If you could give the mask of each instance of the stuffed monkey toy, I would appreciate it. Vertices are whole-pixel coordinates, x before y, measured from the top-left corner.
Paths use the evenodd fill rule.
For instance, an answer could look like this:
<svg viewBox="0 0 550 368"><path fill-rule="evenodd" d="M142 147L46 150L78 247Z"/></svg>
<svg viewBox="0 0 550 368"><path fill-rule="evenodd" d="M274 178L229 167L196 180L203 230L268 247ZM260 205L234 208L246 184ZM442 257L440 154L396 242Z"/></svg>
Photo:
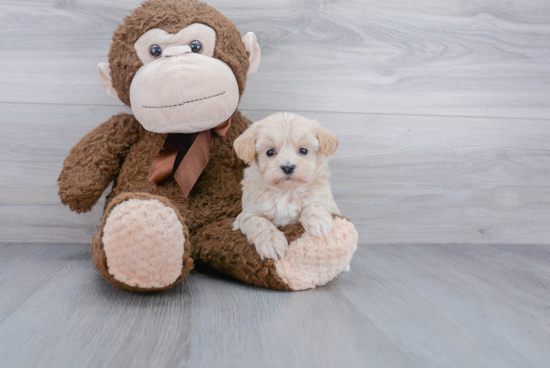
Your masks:
<svg viewBox="0 0 550 368"><path fill-rule="evenodd" d="M88 134L69 152L58 180L61 202L77 213L89 211L112 181L112 191L107 197L101 224L91 244L93 262L103 277L121 289L144 292L170 288L184 279L196 263L215 269L250 284L277 290L302 290L326 284L347 267L357 246L357 233L352 223L344 218L335 218L333 231L321 239L305 233L300 223L281 228L288 240L289 246L283 258L262 260L240 231L233 231L230 226L241 211L241 182L245 165L233 152L233 141L252 123L237 110L248 76L259 68L260 48L253 33L248 33L242 38L236 26L214 8L195 0L148 0L127 17L114 33L107 63L98 65L99 77L109 96L131 107L133 114L115 115Z"/></svg>

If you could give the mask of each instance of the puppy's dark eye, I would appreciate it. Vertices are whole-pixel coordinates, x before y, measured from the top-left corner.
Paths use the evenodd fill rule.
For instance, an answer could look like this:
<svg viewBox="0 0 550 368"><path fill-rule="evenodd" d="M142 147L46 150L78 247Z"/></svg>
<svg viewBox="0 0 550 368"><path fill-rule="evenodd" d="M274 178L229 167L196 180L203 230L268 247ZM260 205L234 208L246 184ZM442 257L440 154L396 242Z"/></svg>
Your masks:
<svg viewBox="0 0 550 368"><path fill-rule="evenodd" d="M306 148L300 148L299 150L300 154L305 155L307 155L308 151Z"/></svg>
<svg viewBox="0 0 550 368"><path fill-rule="evenodd" d="M200 41L196 40L194 41L192 41L189 45L193 53L201 53L203 48L202 44Z"/></svg>
<svg viewBox="0 0 550 368"><path fill-rule="evenodd" d="M162 54L162 50L160 46L155 44L149 47L149 51L150 55L154 58L160 58Z"/></svg>
<svg viewBox="0 0 550 368"><path fill-rule="evenodd" d="M271 149L267 151L266 154L269 157L274 156L276 153L274 149Z"/></svg>

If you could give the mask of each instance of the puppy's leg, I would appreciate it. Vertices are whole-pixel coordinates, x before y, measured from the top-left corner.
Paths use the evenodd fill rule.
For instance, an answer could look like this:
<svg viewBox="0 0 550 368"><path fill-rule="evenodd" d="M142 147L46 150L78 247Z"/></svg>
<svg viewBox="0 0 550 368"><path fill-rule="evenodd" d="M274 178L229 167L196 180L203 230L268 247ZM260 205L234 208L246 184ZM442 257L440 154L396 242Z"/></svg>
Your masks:
<svg viewBox="0 0 550 368"><path fill-rule="evenodd" d="M315 204L309 204L304 207L299 220L306 231L312 235L317 237L321 237L327 235L332 230L333 226L333 220L332 216L326 209L319 205Z"/></svg>
<svg viewBox="0 0 550 368"><path fill-rule="evenodd" d="M233 225L234 230L240 229L244 235L246 235L249 243L254 244L256 249L262 260L268 258L276 260L283 256L284 256L288 243L288 242L284 234L276 228L274 224L266 218L252 214L241 213Z"/></svg>

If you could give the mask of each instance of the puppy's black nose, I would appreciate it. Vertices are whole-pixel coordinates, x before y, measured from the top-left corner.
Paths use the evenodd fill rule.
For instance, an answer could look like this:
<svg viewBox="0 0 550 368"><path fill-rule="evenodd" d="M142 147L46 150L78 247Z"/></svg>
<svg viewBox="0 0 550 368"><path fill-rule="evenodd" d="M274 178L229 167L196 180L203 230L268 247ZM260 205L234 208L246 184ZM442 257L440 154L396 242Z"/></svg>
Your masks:
<svg viewBox="0 0 550 368"><path fill-rule="evenodd" d="M292 174L295 168L295 165L283 165L282 167L281 165L281 169L285 174L289 175Z"/></svg>

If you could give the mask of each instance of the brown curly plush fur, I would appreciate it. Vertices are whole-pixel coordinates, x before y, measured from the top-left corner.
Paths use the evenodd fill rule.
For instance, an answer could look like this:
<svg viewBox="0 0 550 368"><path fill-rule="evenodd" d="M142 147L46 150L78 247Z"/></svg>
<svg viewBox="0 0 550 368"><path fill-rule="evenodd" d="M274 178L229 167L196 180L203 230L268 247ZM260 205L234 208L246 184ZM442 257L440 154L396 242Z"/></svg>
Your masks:
<svg viewBox="0 0 550 368"><path fill-rule="evenodd" d="M64 204L69 206L71 210L80 213L90 211L107 187L118 174L121 162L123 162L129 151L131 146L137 142L143 129L141 125L136 121L132 115L120 114L113 117L95 129L81 140L79 144L72 148L64 163L63 169L58 179L59 187L59 194Z"/></svg>
<svg viewBox="0 0 550 368"><path fill-rule="evenodd" d="M286 290L291 289L277 274L272 260L262 261L253 247L240 232L233 232L229 227L241 210L241 183L244 165L233 152L233 141L252 123L237 110L233 115L231 127L226 137L212 136L211 158L188 198L184 197L178 184L172 179L158 187L148 180L148 171L168 135L145 131L133 115L121 114L114 116L87 135L71 151L65 162L59 178L59 194L62 202L76 212L90 211L110 182L114 180L113 191L108 195L102 223L91 245L94 263L102 275L113 284L124 289L139 291L151 291L138 287L131 287L116 280L109 274L102 242L103 228L110 212L116 204L131 198L145 199L154 198L175 209L184 226L186 238L182 275L174 284L186 277L193 264L189 254L196 261L252 284L273 289ZM125 104L130 105L129 90L132 79L142 65L133 47L136 40L149 29L158 28L174 33L193 23L202 23L214 28L217 36L214 56L228 64L235 74L241 95L244 91L247 71L249 67L248 55L238 30L234 24L212 7L195 0L151 0L146 2L132 14L125 18L124 23L116 30L109 54L112 82L120 98ZM283 229L291 242L303 233L302 225L293 225Z"/></svg>

